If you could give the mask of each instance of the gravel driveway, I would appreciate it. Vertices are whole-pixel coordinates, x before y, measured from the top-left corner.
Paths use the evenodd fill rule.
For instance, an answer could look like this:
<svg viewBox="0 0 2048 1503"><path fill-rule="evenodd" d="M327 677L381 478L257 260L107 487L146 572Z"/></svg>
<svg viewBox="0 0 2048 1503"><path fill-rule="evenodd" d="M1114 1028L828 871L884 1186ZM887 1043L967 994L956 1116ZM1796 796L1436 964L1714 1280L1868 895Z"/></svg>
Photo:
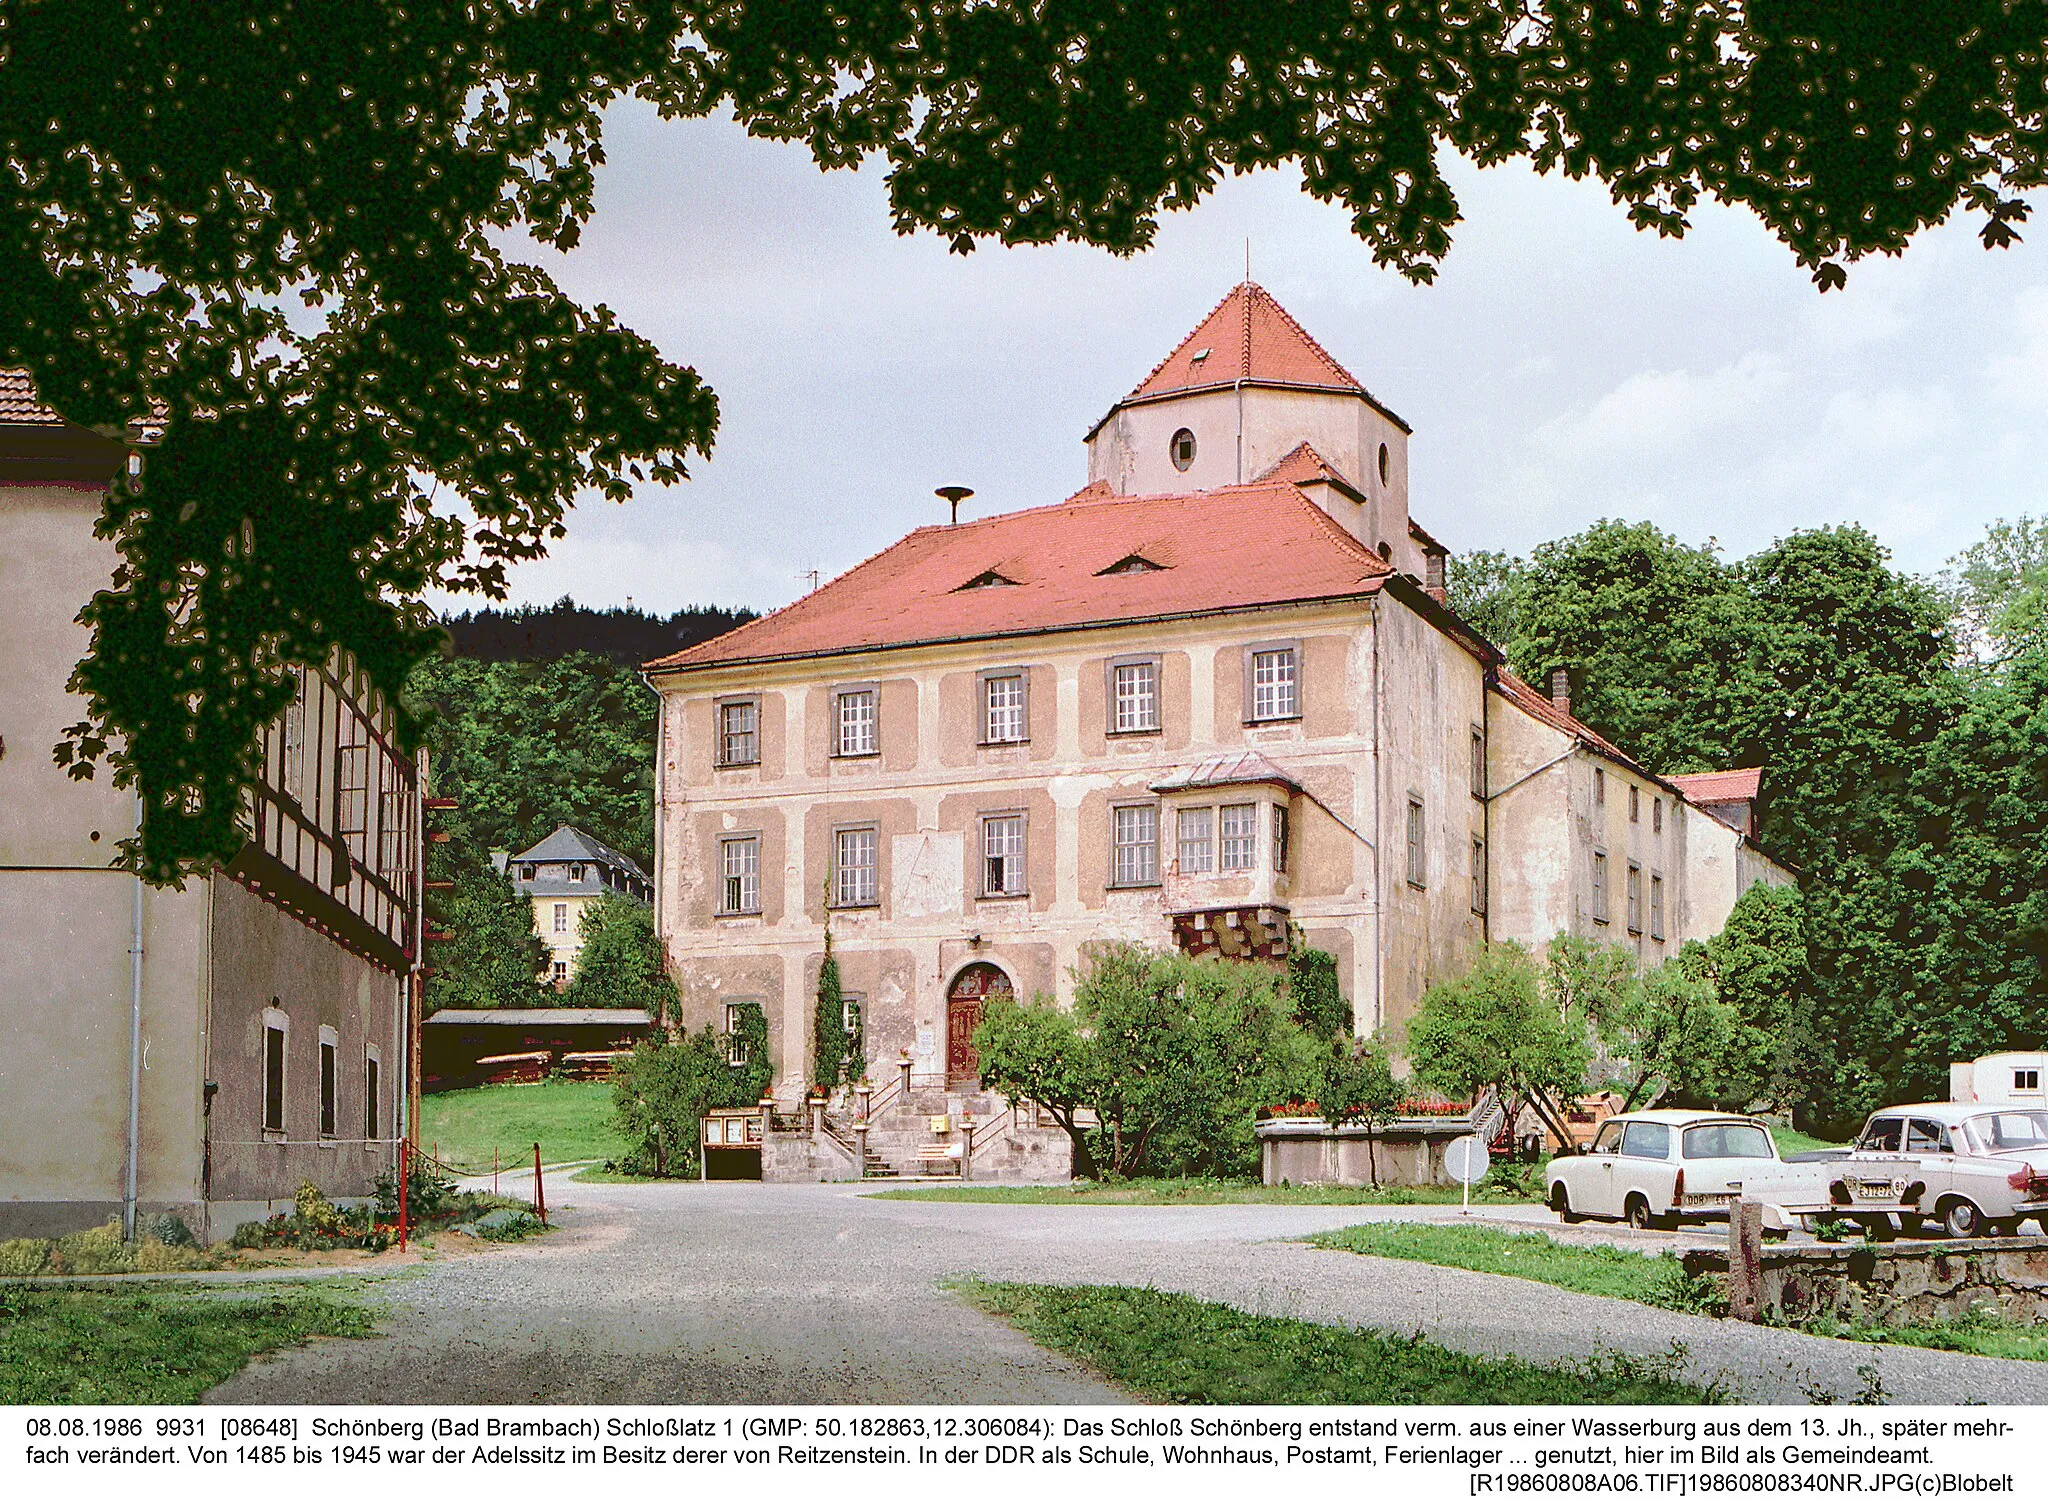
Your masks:
<svg viewBox="0 0 2048 1503"><path fill-rule="evenodd" d="M1129 1396L941 1291L937 1283L960 1273L1040 1282L1152 1284L1268 1314L1421 1332L1453 1348L1551 1361L1613 1351L1655 1356L1683 1342L1691 1376L1722 1381L1748 1402L1800 1402L1819 1393L1850 1400L1867 1391L1871 1370L1894 1402L2048 1402L2048 1365L1834 1341L1679 1314L1504 1277L1312 1249L1282 1239L1371 1220L1456 1218L1456 1207L1055 1207L872 1200L853 1187L742 1184L586 1185L550 1180L561 1231L538 1241L439 1263L377 1286L382 1338L318 1343L254 1364L210 1393L212 1402L686 1403L1120 1402ZM1546 1223L1539 1213L1494 1213L1489 1220Z"/></svg>

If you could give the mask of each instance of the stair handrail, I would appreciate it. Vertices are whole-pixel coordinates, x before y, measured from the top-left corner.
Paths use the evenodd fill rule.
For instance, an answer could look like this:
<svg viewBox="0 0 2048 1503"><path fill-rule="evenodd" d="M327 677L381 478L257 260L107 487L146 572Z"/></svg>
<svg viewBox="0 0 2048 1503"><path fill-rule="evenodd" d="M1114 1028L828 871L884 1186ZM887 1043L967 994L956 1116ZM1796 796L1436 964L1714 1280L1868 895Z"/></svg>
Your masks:
<svg viewBox="0 0 2048 1503"><path fill-rule="evenodd" d="M900 1075L893 1076L881 1087L871 1090L868 1100L868 1118L871 1122L894 1097L904 1094Z"/></svg>
<svg viewBox="0 0 2048 1503"><path fill-rule="evenodd" d="M967 1131L966 1152L970 1155L985 1142L993 1142L998 1137L1007 1135L1015 1128L1019 1103L1013 1100L1003 1112L971 1126Z"/></svg>

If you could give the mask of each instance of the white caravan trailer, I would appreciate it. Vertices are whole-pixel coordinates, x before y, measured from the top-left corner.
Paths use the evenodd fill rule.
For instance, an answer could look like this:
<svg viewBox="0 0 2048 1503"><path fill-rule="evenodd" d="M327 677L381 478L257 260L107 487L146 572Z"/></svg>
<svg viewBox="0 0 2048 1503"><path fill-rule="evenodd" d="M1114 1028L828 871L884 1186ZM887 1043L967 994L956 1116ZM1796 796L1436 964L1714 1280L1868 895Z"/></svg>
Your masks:
<svg viewBox="0 0 2048 1503"><path fill-rule="evenodd" d="M1986 1056L1973 1061L1952 1063L1950 1073L1950 1101L1957 1103L1981 1103L2048 1106L2048 1091L2044 1091L2044 1081L2048 1081L2048 1052L2009 1052Z"/></svg>

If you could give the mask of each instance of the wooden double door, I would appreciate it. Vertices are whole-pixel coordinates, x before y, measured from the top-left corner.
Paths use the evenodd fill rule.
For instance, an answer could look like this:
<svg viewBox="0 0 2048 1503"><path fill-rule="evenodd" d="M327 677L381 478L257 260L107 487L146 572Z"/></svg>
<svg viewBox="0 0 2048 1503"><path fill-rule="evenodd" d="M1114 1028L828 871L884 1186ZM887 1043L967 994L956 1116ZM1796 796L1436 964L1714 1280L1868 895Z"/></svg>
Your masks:
<svg viewBox="0 0 2048 1503"><path fill-rule="evenodd" d="M1014 989L1008 976L995 965L980 961L965 968L955 978L949 991L947 1007L947 1079L949 1089L972 1089L979 1084L980 1064L973 1037L983 1018L985 1005L990 999L1014 997Z"/></svg>

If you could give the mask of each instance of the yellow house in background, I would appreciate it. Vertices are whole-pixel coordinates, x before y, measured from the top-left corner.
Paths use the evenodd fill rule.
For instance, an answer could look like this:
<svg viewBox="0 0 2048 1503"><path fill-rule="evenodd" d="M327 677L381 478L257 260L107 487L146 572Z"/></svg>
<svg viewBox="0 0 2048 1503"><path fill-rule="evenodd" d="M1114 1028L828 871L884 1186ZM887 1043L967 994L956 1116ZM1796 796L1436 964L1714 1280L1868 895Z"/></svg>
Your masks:
<svg viewBox="0 0 2048 1503"><path fill-rule="evenodd" d="M533 905L536 930L549 950L547 977L558 990L568 986L582 942L581 921L585 910L606 892L621 892L645 904L652 901L652 880L627 856L573 826L562 825L527 851L503 859L500 864L518 889Z"/></svg>

